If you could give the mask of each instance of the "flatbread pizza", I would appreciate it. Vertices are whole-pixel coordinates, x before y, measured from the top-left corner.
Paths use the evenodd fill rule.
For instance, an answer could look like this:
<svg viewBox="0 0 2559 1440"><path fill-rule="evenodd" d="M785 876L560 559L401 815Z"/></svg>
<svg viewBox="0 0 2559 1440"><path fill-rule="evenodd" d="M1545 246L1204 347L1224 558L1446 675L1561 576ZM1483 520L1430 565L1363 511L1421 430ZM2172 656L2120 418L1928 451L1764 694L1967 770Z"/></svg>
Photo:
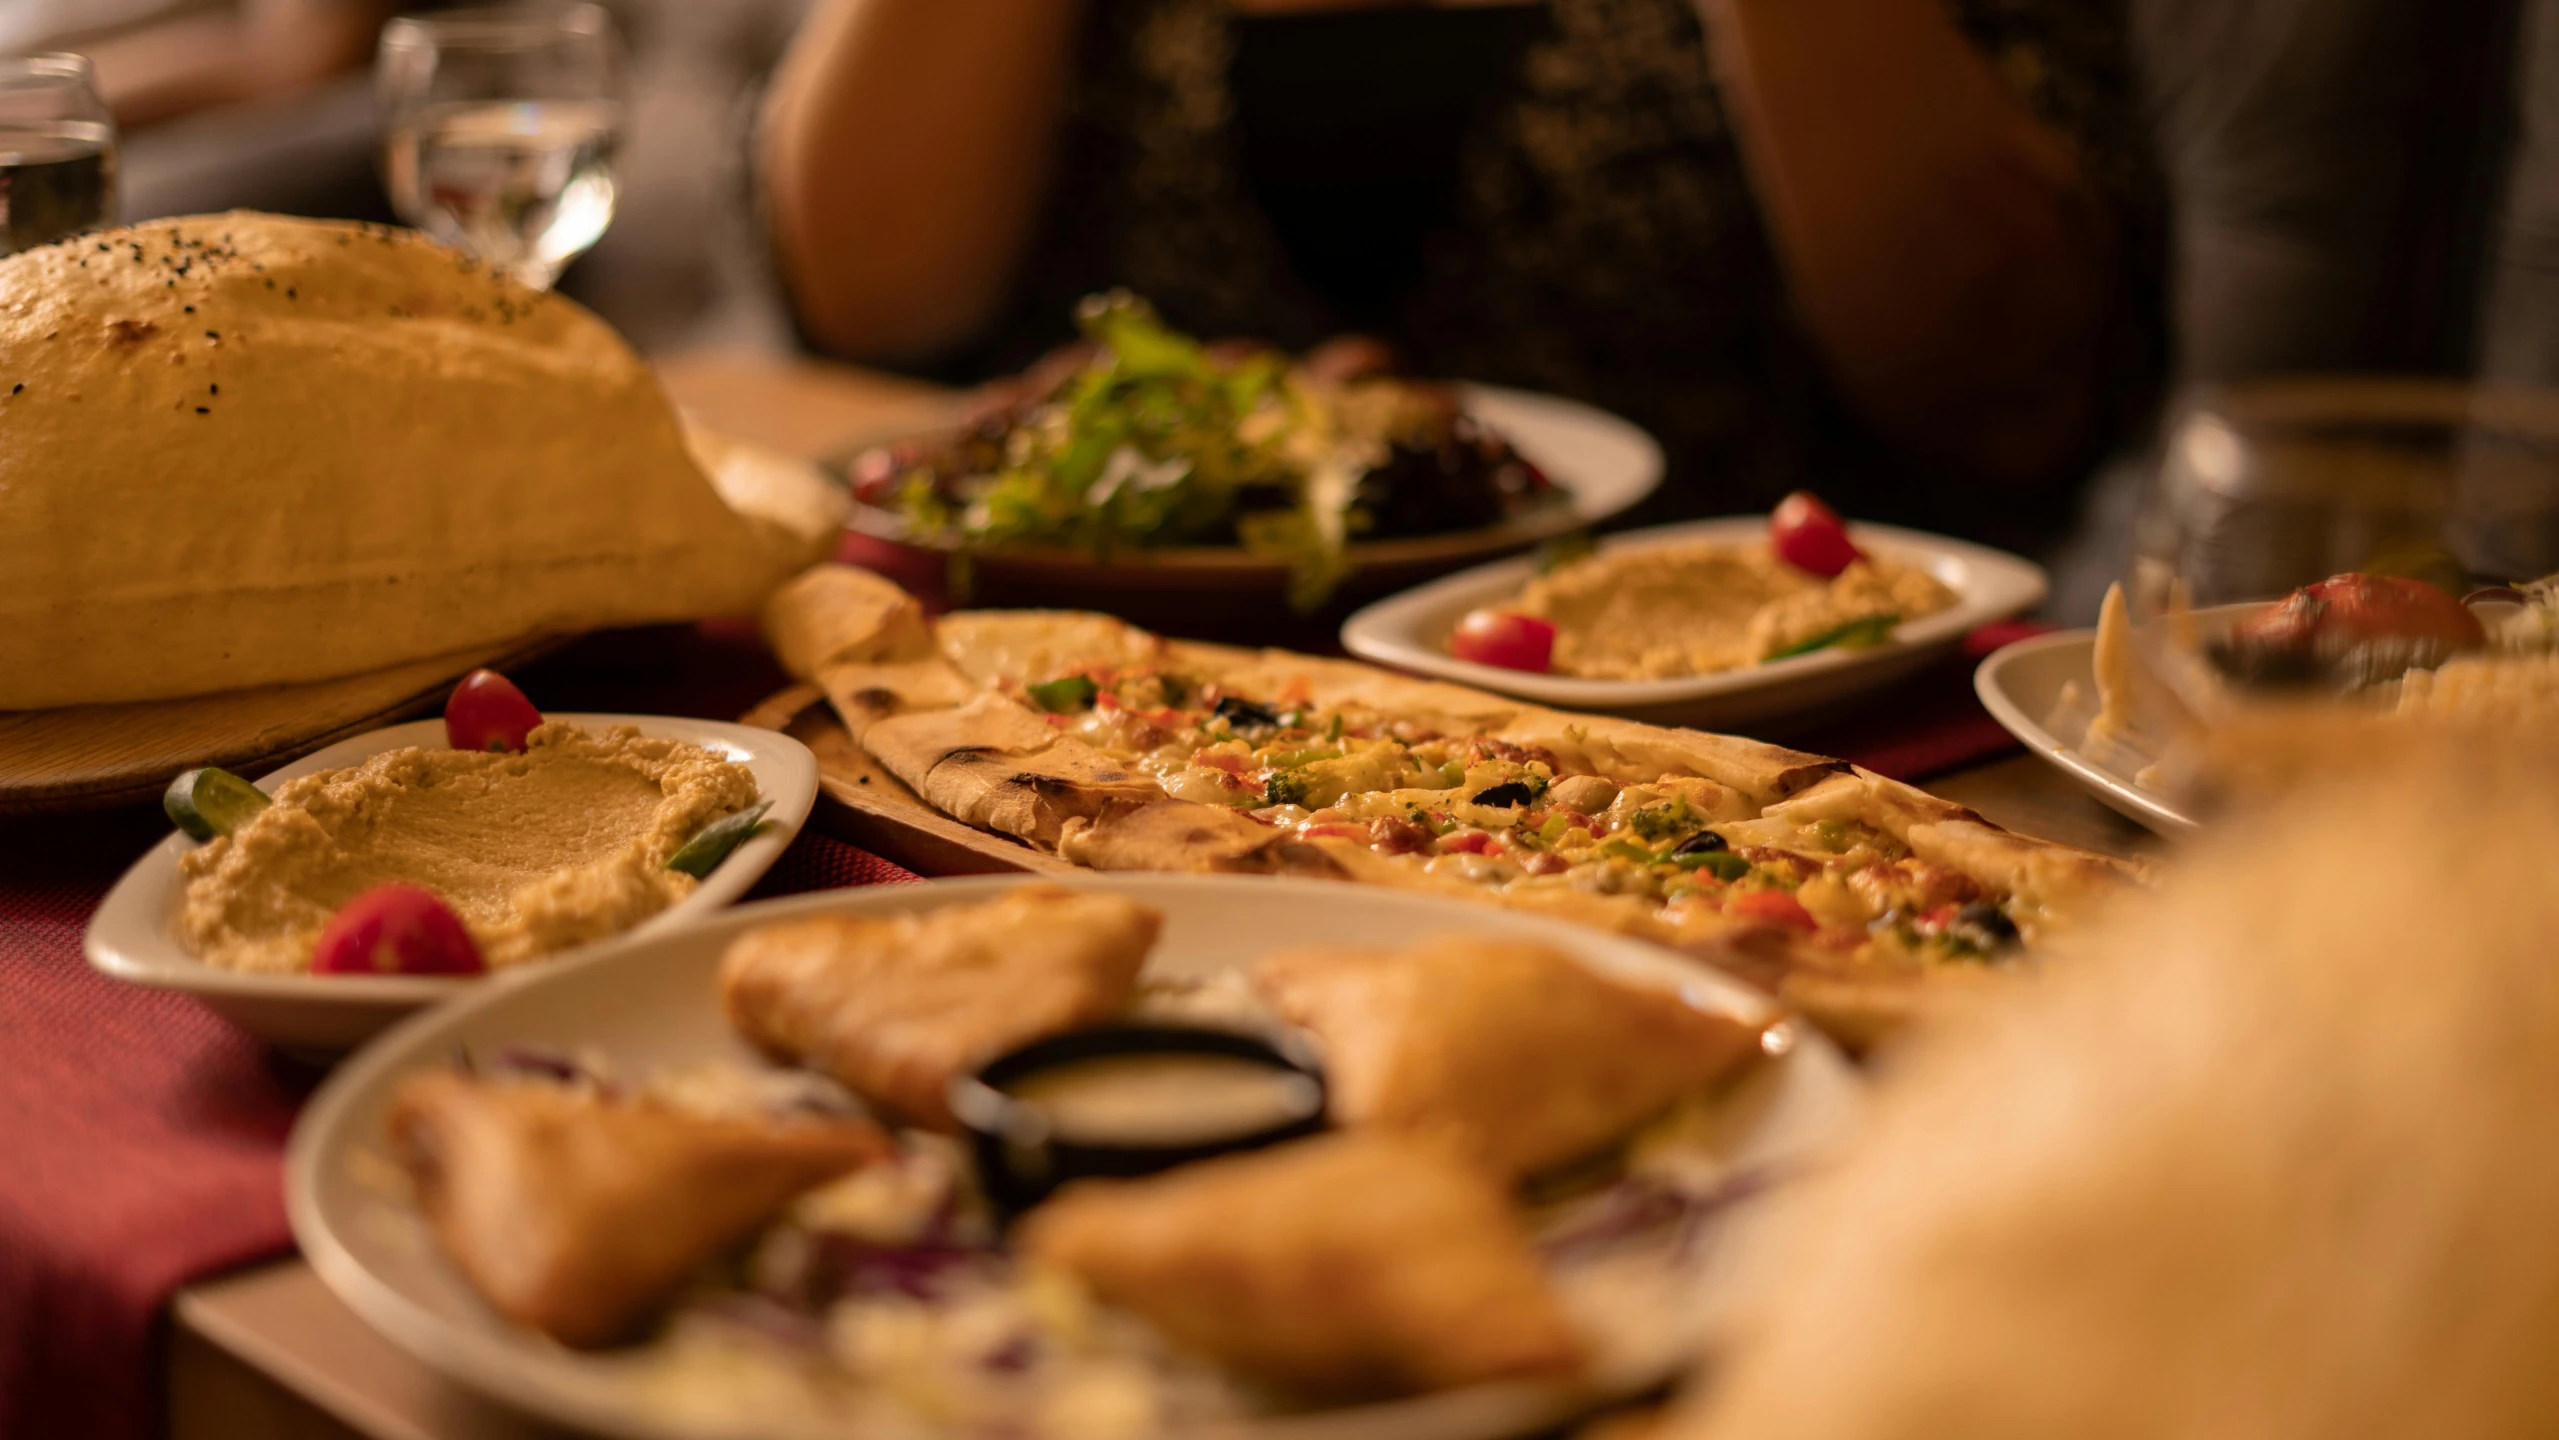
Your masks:
<svg viewBox="0 0 2559 1440"><path fill-rule="evenodd" d="M868 571L824 565L783 586L766 608L766 629L786 667L823 687L855 740L928 803L962 821L1094 869L1277 874L1337 878L1481 898L1648 937L1743 971L1853 1044L1873 1040L1931 1000L2066 927L2134 872L2120 861L2003 831L1966 809L1848 763L1741 738L1563 712L1344 660L1165 639L1105 615L1051 611L971 611L929 620L916 599Z"/></svg>

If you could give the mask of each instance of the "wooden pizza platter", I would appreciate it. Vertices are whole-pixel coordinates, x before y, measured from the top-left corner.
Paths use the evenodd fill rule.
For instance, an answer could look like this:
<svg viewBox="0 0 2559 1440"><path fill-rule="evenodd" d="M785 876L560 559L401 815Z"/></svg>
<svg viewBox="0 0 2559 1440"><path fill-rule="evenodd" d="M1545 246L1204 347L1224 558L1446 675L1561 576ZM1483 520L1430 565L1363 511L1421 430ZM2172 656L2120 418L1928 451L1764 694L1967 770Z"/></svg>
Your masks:
<svg viewBox="0 0 2559 1440"><path fill-rule="evenodd" d="M811 816L810 825L921 874L939 876L1020 872L1072 874L1078 867L1005 837L982 832L937 812L858 746L816 686L801 683L773 695L742 718L744 723L785 733L807 745L817 758L824 801Z"/></svg>
<svg viewBox="0 0 2559 1440"><path fill-rule="evenodd" d="M253 775L358 733L411 716L439 703L453 680L480 665L511 669L564 645L561 637L539 637L506 646L459 652L336 680L229 692L167 701L0 712L0 815L96 809L151 800L183 769L216 764Z"/></svg>

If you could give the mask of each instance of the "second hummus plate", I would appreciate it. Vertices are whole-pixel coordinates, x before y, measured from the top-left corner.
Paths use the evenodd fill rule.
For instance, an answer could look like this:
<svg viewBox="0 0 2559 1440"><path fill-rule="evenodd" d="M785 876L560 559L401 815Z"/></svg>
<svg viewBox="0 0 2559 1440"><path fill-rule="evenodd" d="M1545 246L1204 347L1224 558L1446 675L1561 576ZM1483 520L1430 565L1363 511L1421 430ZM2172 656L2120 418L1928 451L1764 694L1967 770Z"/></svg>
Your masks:
<svg viewBox="0 0 2559 1440"><path fill-rule="evenodd" d="M175 830L128 869L100 905L83 940L92 967L126 983L187 994L253 1035L287 1049L329 1053L352 1048L406 1015L470 989L535 972L581 949L511 967L487 978L383 975L326 976L242 972L205 964L179 938L178 917L183 891L178 862L196 843ZM765 829L730 853L689 895L624 934L649 934L683 926L738 899L763 875L802 828L818 791L816 759L800 741L774 731L739 724L673 717L602 714L557 714L544 717L594 730L619 724L712 750L748 767L768 808ZM444 721L438 718L378 729L319 751L257 780L263 791L312 773L356 765L376 754L408 746L444 746Z"/></svg>
<svg viewBox="0 0 2559 1440"><path fill-rule="evenodd" d="M1514 598L1537 572L1537 560L1526 556L1480 566L1379 601L1353 614L1342 630L1342 644L1366 660L1566 709L1593 711L1662 724L1727 727L1814 711L1904 677L1952 648L1974 627L2033 609L2048 591L2044 570L2019 556L1955 539L1894 527L1851 522L1848 530L1862 549L1927 571L1957 594L1954 607L1898 626L1884 642L1855 649L1834 648L1720 673L1651 680L1596 679L1505 669L1456 659L1445 648L1452 629L1465 613ZM1743 516L1628 531L1600 541L1603 555L1667 544L1707 541L1744 545L1766 538L1767 516Z"/></svg>

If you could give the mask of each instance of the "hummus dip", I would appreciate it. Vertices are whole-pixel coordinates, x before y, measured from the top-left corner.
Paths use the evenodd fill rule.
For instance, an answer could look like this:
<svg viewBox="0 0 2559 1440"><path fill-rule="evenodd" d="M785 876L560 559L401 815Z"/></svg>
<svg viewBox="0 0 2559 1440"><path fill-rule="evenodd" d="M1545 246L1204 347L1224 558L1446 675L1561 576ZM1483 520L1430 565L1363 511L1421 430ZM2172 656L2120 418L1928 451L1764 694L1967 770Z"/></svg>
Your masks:
<svg viewBox="0 0 2559 1440"><path fill-rule="evenodd" d="M1548 620L1556 629L1552 673L1600 679L1655 679L1715 673L1759 664L1862 620L1902 621L1949 609L1958 597L1922 569L1886 559L1864 557L1830 580L1783 562L1764 544L1695 541L1594 554L1531 581L1511 608Z"/></svg>
<svg viewBox="0 0 2559 1440"><path fill-rule="evenodd" d="M392 880L421 885L451 904L494 969L616 935L675 903L698 882L665 866L672 854L708 823L753 804L758 788L749 769L702 747L617 726L598 734L558 721L536 727L521 754L410 747L288 782L251 822L184 855L181 937L197 957L224 968L263 972L306 972L320 931L337 908L368 888Z"/></svg>

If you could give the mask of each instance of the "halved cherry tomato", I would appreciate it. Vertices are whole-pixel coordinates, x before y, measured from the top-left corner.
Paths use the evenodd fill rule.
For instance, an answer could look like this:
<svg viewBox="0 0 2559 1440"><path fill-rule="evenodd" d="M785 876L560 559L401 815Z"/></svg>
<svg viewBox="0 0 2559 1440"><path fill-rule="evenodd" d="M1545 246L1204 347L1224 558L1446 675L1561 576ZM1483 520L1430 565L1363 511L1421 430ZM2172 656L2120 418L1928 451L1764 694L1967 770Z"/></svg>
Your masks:
<svg viewBox="0 0 2559 1440"><path fill-rule="evenodd" d="M449 745L454 749L480 751L523 751L530 733L543 722L543 717L518 687L497 672L484 668L472 671L454 689L444 712Z"/></svg>
<svg viewBox="0 0 2559 1440"><path fill-rule="evenodd" d="M1483 608L1466 614L1450 636L1449 653L1460 660L1515 670L1543 673L1551 668L1556 626L1540 617Z"/></svg>
<svg viewBox="0 0 2559 1440"><path fill-rule="evenodd" d="M325 925L313 951L312 972L321 975L467 975L485 973L486 964L463 922L439 897L421 887L392 881L363 892L340 908Z"/></svg>
<svg viewBox="0 0 2559 1440"><path fill-rule="evenodd" d="M1770 512L1770 545L1780 560L1799 569L1827 578L1836 576L1864 556L1849 539L1843 520L1830 507L1807 491L1790 493Z"/></svg>
<svg viewBox="0 0 2559 1440"><path fill-rule="evenodd" d="M1792 926L1808 931L1818 930L1818 922L1793 895L1777 890L1756 890L1734 895L1725 901L1722 909L1725 916Z"/></svg>

